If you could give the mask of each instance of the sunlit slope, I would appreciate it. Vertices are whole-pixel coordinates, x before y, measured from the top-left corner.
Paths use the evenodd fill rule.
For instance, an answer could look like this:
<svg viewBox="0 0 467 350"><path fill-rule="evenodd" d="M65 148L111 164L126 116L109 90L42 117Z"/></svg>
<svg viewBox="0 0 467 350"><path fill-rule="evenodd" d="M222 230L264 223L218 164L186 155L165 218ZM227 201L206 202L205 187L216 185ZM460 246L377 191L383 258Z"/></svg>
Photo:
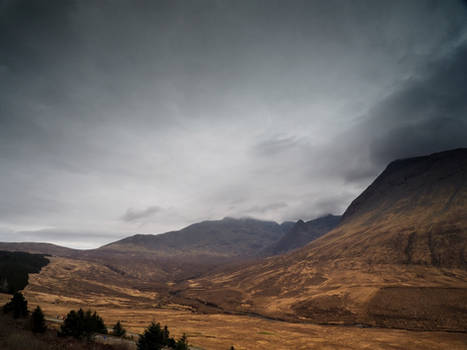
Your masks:
<svg viewBox="0 0 467 350"><path fill-rule="evenodd" d="M372 263L420 264L434 266L467 268L467 150L460 149L426 156L392 162L370 187L361 194L349 207L344 214L341 226L308 248L309 257L315 260L332 260L346 258L360 258Z"/></svg>
<svg viewBox="0 0 467 350"><path fill-rule="evenodd" d="M212 275L186 283L182 294L187 297L201 297L226 309L241 312L253 312L280 318L310 320L316 322L357 323L406 328L467 330L467 272L466 268L467 214L467 150L461 149L417 158L395 161L352 203L345 213L341 225L302 249L289 254L268 259L260 263Z"/></svg>

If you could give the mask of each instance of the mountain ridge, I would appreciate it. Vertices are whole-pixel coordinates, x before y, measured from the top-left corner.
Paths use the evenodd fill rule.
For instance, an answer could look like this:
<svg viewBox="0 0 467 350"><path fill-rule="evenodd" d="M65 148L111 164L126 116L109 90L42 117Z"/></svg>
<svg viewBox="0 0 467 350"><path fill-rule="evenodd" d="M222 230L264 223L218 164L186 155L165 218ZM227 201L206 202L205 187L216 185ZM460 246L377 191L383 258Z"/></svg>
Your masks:
<svg viewBox="0 0 467 350"><path fill-rule="evenodd" d="M340 222L341 216L329 214L306 222L300 219L288 231L280 240L269 247L265 249L265 255L276 255L285 253L302 247L325 234L335 228Z"/></svg>
<svg viewBox="0 0 467 350"><path fill-rule="evenodd" d="M361 195L354 200L346 211L339 226L300 249L244 266L205 276L179 286L184 297L201 299L218 305L229 312L254 313L277 318L325 323L351 324L358 323L376 326L414 329L467 330L467 209L467 149L459 149L416 158L392 162Z"/></svg>

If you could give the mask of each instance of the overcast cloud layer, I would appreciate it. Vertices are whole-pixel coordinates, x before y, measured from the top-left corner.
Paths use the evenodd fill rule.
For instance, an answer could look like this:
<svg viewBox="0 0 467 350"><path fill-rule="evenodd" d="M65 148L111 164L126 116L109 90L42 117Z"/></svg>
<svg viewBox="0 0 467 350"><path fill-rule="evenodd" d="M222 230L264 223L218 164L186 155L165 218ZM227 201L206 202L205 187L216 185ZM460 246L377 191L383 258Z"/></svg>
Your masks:
<svg viewBox="0 0 467 350"><path fill-rule="evenodd" d="M247 216L278 221L313 218L326 213L340 214L391 160L467 146L467 6L461 1L86 1L22 1L0 0L0 241L48 241L75 247L94 247L133 233L160 233L206 219Z"/></svg>

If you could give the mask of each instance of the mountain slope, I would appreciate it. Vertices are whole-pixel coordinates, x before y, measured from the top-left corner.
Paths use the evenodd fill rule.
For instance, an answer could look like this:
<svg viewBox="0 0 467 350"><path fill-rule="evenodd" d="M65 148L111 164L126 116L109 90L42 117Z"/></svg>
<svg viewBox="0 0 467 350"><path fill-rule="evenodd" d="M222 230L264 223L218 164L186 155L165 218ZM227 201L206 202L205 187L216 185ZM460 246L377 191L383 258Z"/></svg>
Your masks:
<svg viewBox="0 0 467 350"><path fill-rule="evenodd" d="M243 219L225 218L217 221L206 221L191 225L181 230L158 235L135 235L110 244L99 249L102 250L109 250L124 251L141 250L155 255L167 257L190 256L237 257L254 257L265 247L278 240L284 233L280 225L274 222L263 221L247 218Z"/></svg>
<svg viewBox="0 0 467 350"><path fill-rule="evenodd" d="M275 255L282 254L295 249L302 247L333 229L340 223L341 216L336 216L328 214L329 215L305 222L302 220L297 221L291 229L277 242L265 250L267 255Z"/></svg>
<svg viewBox="0 0 467 350"><path fill-rule="evenodd" d="M68 248L53 244L49 243L25 242L0 242L0 250L9 251L20 251L38 254L44 254L69 257L67 256L74 256L80 252L80 250Z"/></svg>
<svg viewBox="0 0 467 350"><path fill-rule="evenodd" d="M151 282L164 282L190 278L212 270L223 264L253 259L257 258L263 249L280 239L284 234L282 227L276 223L246 218L242 219L224 218L223 220L202 222L191 225L181 230L158 235L135 235L109 244L97 249L83 250L77 250L44 243L0 243L0 248L6 250L48 254L56 256L84 260L100 264L122 274L122 284L126 278L134 278Z"/></svg>
<svg viewBox="0 0 467 350"><path fill-rule="evenodd" d="M421 329L434 329L467 330L467 214L467 149L459 149L426 156L392 162L383 172L347 209L338 227L299 250L240 268L234 268L186 283L182 295L188 298L195 296L229 311L255 313L273 317L327 323L362 323L380 326Z"/></svg>

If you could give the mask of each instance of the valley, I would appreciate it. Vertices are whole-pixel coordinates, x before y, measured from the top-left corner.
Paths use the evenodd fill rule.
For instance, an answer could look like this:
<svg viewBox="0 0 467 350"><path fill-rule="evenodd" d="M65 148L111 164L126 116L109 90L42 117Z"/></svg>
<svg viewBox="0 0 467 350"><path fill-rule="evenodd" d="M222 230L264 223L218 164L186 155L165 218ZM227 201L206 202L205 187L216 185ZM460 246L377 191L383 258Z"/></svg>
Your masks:
<svg viewBox="0 0 467 350"><path fill-rule="evenodd" d="M348 208L343 215L285 225L249 219L226 218L192 225L182 230L161 235L136 235L93 250L76 250L31 243L0 243L0 249L48 254L49 263L39 273L31 274L24 292L32 307L39 304L49 318L62 318L70 309L89 308L99 311L108 325L120 320L131 333L140 333L153 320L169 326L176 336L187 333L191 344L206 350L228 349L232 345L239 349L465 349L467 342L467 220L465 215L467 204L467 150L456 150L428 156L392 162L381 174Z"/></svg>

